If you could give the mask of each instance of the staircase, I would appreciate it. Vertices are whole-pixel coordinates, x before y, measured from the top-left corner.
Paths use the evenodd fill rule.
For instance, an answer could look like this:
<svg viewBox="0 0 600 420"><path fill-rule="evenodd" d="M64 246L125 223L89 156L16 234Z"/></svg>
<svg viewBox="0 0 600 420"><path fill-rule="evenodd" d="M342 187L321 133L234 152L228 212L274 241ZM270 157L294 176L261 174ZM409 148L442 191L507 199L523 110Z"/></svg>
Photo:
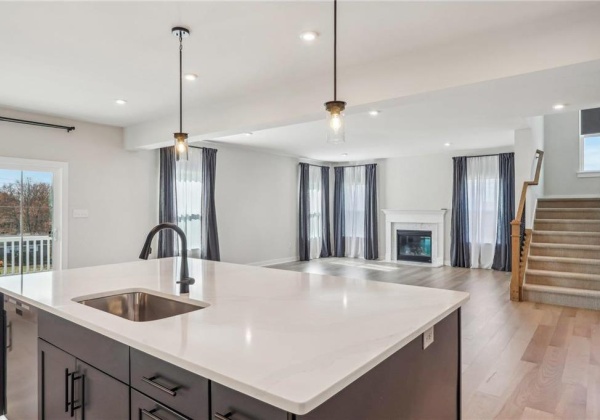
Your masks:
<svg viewBox="0 0 600 420"><path fill-rule="evenodd" d="M566 199L540 198L538 202L523 284L523 300L574 307L593 309L600 309L600 198L570 198Z"/></svg>

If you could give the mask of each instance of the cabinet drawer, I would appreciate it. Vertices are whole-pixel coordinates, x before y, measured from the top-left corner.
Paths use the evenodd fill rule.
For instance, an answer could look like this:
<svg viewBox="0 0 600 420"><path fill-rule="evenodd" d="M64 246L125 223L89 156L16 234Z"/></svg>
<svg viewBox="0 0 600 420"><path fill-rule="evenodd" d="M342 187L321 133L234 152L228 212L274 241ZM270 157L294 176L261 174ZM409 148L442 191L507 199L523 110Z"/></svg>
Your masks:
<svg viewBox="0 0 600 420"><path fill-rule="evenodd" d="M61 349L125 383L129 383L129 347L86 328L80 326L44 311L39 311L38 331L39 337Z"/></svg>
<svg viewBox="0 0 600 420"><path fill-rule="evenodd" d="M193 419L207 419L209 415L209 383L207 379L135 349L131 348L130 369L131 386L167 406Z"/></svg>
<svg viewBox="0 0 600 420"><path fill-rule="evenodd" d="M131 394L131 411L130 420L190 420L187 418L152 399L132 389Z"/></svg>
<svg viewBox="0 0 600 420"><path fill-rule="evenodd" d="M213 382L211 383L212 419L227 418L233 420L286 420L292 416L288 417L288 413L280 409L231 389Z"/></svg>

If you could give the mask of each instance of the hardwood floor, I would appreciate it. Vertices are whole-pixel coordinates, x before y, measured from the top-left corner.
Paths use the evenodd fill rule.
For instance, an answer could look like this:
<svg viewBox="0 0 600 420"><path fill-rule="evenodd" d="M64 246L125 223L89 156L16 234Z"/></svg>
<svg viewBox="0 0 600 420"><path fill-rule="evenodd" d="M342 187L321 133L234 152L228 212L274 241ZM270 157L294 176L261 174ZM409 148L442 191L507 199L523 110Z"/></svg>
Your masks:
<svg viewBox="0 0 600 420"><path fill-rule="evenodd" d="M466 269L446 267L430 268L351 259L328 258L302 262L296 262L270 266L273 268L422 286L465 291L471 293L471 299L462 309L462 327L463 419L600 419L600 311L568 308L528 302L515 303L509 300L509 274L488 270Z"/></svg>

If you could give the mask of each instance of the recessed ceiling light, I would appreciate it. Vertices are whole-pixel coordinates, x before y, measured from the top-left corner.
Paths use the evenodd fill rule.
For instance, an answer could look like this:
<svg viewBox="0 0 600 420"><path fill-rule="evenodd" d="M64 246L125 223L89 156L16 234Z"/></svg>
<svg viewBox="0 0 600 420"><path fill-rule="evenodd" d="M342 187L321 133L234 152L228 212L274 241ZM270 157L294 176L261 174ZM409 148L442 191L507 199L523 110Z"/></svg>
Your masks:
<svg viewBox="0 0 600 420"><path fill-rule="evenodd" d="M304 41L309 42L315 41L318 37L319 35L317 32L313 31L307 31L300 34L300 38Z"/></svg>
<svg viewBox="0 0 600 420"><path fill-rule="evenodd" d="M553 107L554 110L561 110L565 108L565 104L555 104Z"/></svg>
<svg viewBox="0 0 600 420"><path fill-rule="evenodd" d="M371 110L370 112L369 110L369 115L372 116L377 116L379 115L381 111L377 110Z"/></svg>
<svg viewBox="0 0 600 420"><path fill-rule="evenodd" d="M246 132L245 135L247 136L251 136L255 133L251 132Z"/></svg>
<svg viewBox="0 0 600 420"><path fill-rule="evenodd" d="M346 157L348 156L348 153L342 153L341 156Z"/></svg>
<svg viewBox="0 0 600 420"><path fill-rule="evenodd" d="M119 105L124 105L128 102L126 100L122 99L119 99L115 100L115 103Z"/></svg>
<svg viewBox="0 0 600 420"><path fill-rule="evenodd" d="M443 144L445 145L443 146L447 147L451 146L451 143L449 142L447 142Z"/></svg>
<svg viewBox="0 0 600 420"><path fill-rule="evenodd" d="M189 73L187 74L185 74L184 78L189 81L195 81L198 77L198 75L197 74Z"/></svg>

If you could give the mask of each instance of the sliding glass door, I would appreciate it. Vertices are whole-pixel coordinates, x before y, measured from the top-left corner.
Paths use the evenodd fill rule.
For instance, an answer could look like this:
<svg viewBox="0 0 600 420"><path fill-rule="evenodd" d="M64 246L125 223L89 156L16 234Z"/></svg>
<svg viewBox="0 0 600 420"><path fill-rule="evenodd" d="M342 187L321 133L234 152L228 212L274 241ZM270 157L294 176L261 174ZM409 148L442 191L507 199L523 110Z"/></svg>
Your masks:
<svg viewBox="0 0 600 420"><path fill-rule="evenodd" d="M28 274L62 268L62 256L60 240L60 186L55 186L58 180L60 184L61 172L49 167L47 170L29 169L22 165L9 165L0 163L0 276Z"/></svg>

